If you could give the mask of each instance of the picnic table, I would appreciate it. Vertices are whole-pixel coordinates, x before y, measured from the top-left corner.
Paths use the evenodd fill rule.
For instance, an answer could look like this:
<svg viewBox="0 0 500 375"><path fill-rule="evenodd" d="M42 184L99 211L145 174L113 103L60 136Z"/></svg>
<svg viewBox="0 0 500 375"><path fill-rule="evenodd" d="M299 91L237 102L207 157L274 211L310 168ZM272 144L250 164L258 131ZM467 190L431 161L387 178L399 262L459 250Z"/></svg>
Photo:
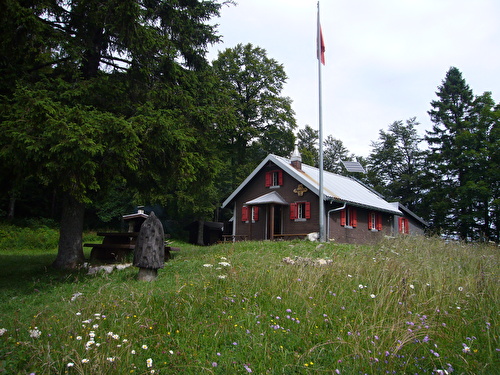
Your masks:
<svg viewBox="0 0 500 375"><path fill-rule="evenodd" d="M123 262L127 257L129 255L133 253L139 232L98 232L97 235L103 237L102 243L85 243L83 247L92 247L90 258L92 260L97 260L105 262ZM165 261L171 258L170 251L179 251L180 249L175 247L171 247L167 242L165 245ZM165 235L166 239L169 235Z"/></svg>

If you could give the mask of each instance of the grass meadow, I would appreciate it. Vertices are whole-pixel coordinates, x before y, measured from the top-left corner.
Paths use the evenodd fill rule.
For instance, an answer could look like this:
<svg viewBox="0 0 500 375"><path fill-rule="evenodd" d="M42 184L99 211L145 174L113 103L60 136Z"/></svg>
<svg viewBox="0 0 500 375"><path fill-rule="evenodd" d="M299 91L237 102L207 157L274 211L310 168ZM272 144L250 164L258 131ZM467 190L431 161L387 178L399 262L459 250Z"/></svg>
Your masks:
<svg viewBox="0 0 500 375"><path fill-rule="evenodd" d="M56 254L57 232L48 228L28 229L0 225L0 373L15 374L374 374L500 374L500 325L499 250L498 246L449 243L437 239L406 236L371 246L358 246L332 243L322 244L302 241L282 242L249 242L201 247L175 242L181 249L160 271L158 279L151 283L135 281L138 271L135 267L89 275L83 270L73 273L55 271L49 267Z"/></svg>

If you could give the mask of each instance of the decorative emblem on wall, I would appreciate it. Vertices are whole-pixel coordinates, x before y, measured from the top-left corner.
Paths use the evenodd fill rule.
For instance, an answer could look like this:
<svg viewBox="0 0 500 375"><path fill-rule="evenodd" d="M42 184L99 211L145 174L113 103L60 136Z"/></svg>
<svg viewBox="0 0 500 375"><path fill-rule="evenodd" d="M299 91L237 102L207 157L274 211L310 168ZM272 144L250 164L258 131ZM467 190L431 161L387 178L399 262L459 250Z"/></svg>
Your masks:
<svg viewBox="0 0 500 375"><path fill-rule="evenodd" d="M292 191L297 194L300 197L302 197L304 193L308 191L307 187L306 189L302 184L299 184L297 188Z"/></svg>

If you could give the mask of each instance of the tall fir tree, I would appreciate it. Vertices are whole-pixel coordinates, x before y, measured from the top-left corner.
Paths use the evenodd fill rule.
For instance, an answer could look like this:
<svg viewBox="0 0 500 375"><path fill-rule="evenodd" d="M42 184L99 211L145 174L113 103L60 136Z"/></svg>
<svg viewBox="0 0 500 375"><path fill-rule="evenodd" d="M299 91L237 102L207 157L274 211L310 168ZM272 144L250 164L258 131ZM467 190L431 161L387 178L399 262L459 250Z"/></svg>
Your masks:
<svg viewBox="0 0 500 375"><path fill-rule="evenodd" d="M434 124L432 130L427 132L425 138L429 145L425 166L427 187L428 191L426 196L429 218L438 231L458 235L462 240L477 239L489 235L489 224L484 225L490 218L489 206L491 199L491 187L487 174L489 169L487 141L492 128L491 115L493 104L488 94L476 98L457 68L453 67L448 71L444 80L437 92L438 100L431 102L432 110L428 111Z"/></svg>
<svg viewBox="0 0 500 375"><path fill-rule="evenodd" d="M210 68L205 56L208 45L219 40L215 26L206 21L219 15L221 3L217 1L157 1L113 0L105 2L96 0L79 0L40 2L7 0L0 16L2 35L0 43L0 143L0 160L10 166L0 171L12 176L12 181L21 181L33 177L64 196L58 254L53 266L64 268L72 268L83 262L82 233L85 207L95 201L96 197L126 180L139 199L166 200L176 198L189 202L202 191L191 186L203 186L205 193L212 195L211 181L217 167L216 159L210 164L203 162L214 155L215 125L223 112L217 109L216 90L203 90L216 86L199 82Z"/></svg>

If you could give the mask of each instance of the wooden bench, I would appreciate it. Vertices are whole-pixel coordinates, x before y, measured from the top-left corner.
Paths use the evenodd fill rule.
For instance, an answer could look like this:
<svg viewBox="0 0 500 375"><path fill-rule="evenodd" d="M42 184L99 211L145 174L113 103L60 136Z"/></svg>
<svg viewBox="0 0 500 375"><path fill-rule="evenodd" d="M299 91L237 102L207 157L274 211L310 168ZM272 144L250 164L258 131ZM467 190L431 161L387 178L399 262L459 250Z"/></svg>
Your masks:
<svg viewBox="0 0 500 375"><path fill-rule="evenodd" d="M307 238L308 234L308 233L304 234L274 234L274 239L281 240L287 240L296 238L299 239L303 239Z"/></svg>
<svg viewBox="0 0 500 375"><path fill-rule="evenodd" d="M228 241L232 242L241 241L245 241L247 240L247 236L245 235L223 235L222 238L223 238L223 242L228 242Z"/></svg>
<svg viewBox="0 0 500 375"><path fill-rule="evenodd" d="M137 238L139 234L138 232L98 232L97 235L104 237L102 243L86 243L82 246L92 248L90 256L91 260L96 260L108 262L123 262L134 251ZM170 251L179 251L180 248L170 246L167 242L165 245L165 260L171 259ZM165 238L169 238L169 235L165 235Z"/></svg>

